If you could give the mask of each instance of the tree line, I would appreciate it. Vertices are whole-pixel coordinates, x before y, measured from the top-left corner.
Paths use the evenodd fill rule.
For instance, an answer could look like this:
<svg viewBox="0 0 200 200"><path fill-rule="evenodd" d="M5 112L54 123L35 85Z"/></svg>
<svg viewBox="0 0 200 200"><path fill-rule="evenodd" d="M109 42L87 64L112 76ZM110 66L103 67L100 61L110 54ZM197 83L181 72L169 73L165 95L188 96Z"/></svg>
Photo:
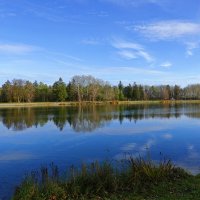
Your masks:
<svg viewBox="0 0 200 200"><path fill-rule="evenodd" d="M96 78L90 75L75 75L67 84L60 78L51 85L48 85L42 82L31 82L27 80L17 79L10 81L9 80L4 83L0 89L0 102L48 102L79 101L113 101L118 100L122 101L124 100L128 101L151 100L170 100L172 99L177 100L181 99L188 100L195 100L200 99L200 84L195 84L189 85L185 87L181 87L177 85L155 85L151 86L138 84L136 83L125 85L120 81L118 85L114 85L114 86L107 82Z"/></svg>

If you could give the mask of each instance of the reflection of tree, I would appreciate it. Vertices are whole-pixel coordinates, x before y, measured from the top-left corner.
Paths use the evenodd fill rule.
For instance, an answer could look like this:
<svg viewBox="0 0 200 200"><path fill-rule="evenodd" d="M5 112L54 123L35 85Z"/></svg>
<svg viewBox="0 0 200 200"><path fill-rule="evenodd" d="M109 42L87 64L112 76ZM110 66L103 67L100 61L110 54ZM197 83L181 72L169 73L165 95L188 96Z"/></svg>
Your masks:
<svg viewBox="0 0 200 200"><path fill-rule="evenodd" d="M1 115L3 124L9 129L18 130L22 130L30 127L34 125L33 123L34 121L34 114L33 114L31 109L30 108L26 109L16 108L18 109L5 109L1 110Z"/></svg>
<svg viewBox="0 0 200 200"><path fill-rule="evenodd" d="M188 107L188 108L185 112L184 114L188 117L193 118L200 118L200 105L198 104L193 104L193 105Z"/></svg>
<svg viewBox="0 0 200 200"><path fill-rule="evenodd" d="M8 129L17 130L15 131L22 130L29 128L33 126L37 127L39 125L37 124L42 125L48 121L48 118L44 117L44 116L48 116L46 115L41 115L43 116L42 119L39 114L40 112L41 114L40 110L31 108L18 108L14 109L2 109L0 110L0 114L2 121L2 122Z"/></svg>
<svg viewBox="0 0 200 200"><path fill-rule="evenodd" d="M90 132L100 127L104 126L104 125L106 121L109 121L113 118L109 118L105 115L101 115L103 110L98 108L99 107L91 106L87 106L85 107L81 107L75 108L75 112L71 115L69 122L72 128L77 132Z"/></svg>
<svg viewBox="0 0 200 200"><path fill-rule="evenodd" d="M67 120L67 109L64 107L62 107L58 109L55 109L53 117L53 121L56 126L60 129L61 132L66 124Z"/></svg>
<svg viewBox="0 0 200 200"><path fill-rule="evenodd" d="M4 109L0 109L0 120L8 129L17 130L23 130L32 127L44 126L47 122L51 121L62 131L67 124L76 132L90 132L96 129L105 126L109 122L113 120L118 120L122 124L125 120L137 122L139 120L145 119L162 118L177 118L183 115L193 118L200 118L200 105L196 104L192 104L182 105L181 104L173 105L165 104L167 105L122 105L90 106L69 107L47 108L26 108Z"/></svg>

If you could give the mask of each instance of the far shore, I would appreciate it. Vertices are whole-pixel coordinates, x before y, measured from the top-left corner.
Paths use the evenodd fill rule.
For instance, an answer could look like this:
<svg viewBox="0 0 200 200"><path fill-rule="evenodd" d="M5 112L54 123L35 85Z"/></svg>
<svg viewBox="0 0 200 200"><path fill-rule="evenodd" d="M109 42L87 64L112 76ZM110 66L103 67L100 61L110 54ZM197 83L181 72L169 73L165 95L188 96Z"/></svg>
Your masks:
<svg viewBox="0 0 200 200"><path fill-rule="evenodd" d="M0 108L4 108L21 107L53 107L70 106L89 105L127 105L152 104L182 104L193 103L200 104L200 100L153 100L149 101L148 100L144 101L97 101L91 102L93 101L72 102L35 102L11 103L0 103Z"/></svg>

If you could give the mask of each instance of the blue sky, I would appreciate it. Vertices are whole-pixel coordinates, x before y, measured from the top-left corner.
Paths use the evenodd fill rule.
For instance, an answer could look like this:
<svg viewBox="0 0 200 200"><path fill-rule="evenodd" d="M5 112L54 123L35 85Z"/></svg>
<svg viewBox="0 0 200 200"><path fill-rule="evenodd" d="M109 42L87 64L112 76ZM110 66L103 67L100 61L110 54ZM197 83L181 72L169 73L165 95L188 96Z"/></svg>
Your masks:
<svg viewBox="0 0 200 200"><path fill-rule="evenodd" d="M107 0L0 0L0 85L8 79L18 78L27 79L32 81L36 80L51 84L61 76L67 83L74 75L89 74L108 81L112 84L117 84L120 79L125 84L135 82L145 84L177 84L184 86L188 84L200 82L200 0Z"/></svg>

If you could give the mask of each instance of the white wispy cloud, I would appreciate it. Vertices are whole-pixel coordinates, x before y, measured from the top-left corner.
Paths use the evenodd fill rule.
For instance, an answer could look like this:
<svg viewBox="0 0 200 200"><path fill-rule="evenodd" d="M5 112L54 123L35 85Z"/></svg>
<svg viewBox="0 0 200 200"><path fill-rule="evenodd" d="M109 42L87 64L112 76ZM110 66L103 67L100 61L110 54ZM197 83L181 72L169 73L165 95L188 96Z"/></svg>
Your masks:
<svg viewBox="0 0 200 200"><path fill-rule="evenodd" d="M150 62L154 61L154 59L150 54L143 50L139 50L141 51L138 51L138 56L143 57L146 61Z"/></svg>
<svg viewBox="0 0 200 200"><path fill-rule="evenodd" d="M130 59L136 59L138 57L134 51L126 50L122 50L118 52L118 56L119 55L123 58L132 60Z"/></svg>
<svg viewBox="0 0 200 200"><path fill-rule="evenodd" d="M100 43L100 41L96 39L84 39L80 42L83 44L88 45L99 45Z"/></svg>
<svg viewBox="0 0 200 200"><path fill-rule="evenodd" d="M48 59L53 60L58 60L56 61L60 60L62 62L66 63L66 62L68 63L70 61L82 62L83 60L83 59L76 56L67 54L63 52L50 51L50 50L43 49L43 52L42 53L46 55Z"/></svg>
<svg viewBox="0 0 200 200"><path fill-rule="evenodd" d="M16 13L12 12L2 12L0 9L0 18L13 17L17 16L16 15Z"/></svg>
<svg viewBox="0 0 200 200"><path fill-rule="evenodd" d="M113 73L120 74L124 74L126 75L131 74L152 75L161 75L166 74L166 73L162 71L156 70L143 69L139 67L109 67L111 68L107 68L103 70L102 68L100 71L103 72L109 71L111 75Z"/></svg>
<svg viewBox="0 0 200 200"><path fill-rule="evenodd" d="M171 20L169 21L161 21L153 23L148 24L140 25L130 27L128 28L137 31L141 33L147 37L151 39L158 40L174 39L179 38L184 36L199 35L200 33L200 23L196 23L184 21Z"/></svg>
<svg viewBox="0 0 200 200"><path fill-rule="evenodd" d="M90 74L96 77L107 80L108 81L113 82L113 77L120 76L126 77L126 80L130 82L132 80L132 76L134 75L153 76L158 77L167 75L167 73L162 71L157 70L147 69L139 67L129 66L131 67L117 66L119 67L105 66L86 66L79 66L77 65L72 68L68 69L64 69L61 71L65 74L66 74L70 75L70 79L74 74L83 74L87 75ZM119 81L117 80L116 80L117 82Z"/></svg>
<svg viewBox="0 0 200 200"><path fill-rule="evenodd" d="M160 5L161 1L160 3L160 0L100 0L102 1L110 3L121 6L132 6L136 7L144 4L153 4Z"/></svg>
<svg viewBox="0 0 200 200"><path fill-rule="evenodd" d="M119 50L117 53L119 55L123 58L130 60L131 59L142 58L146 60L147 62L151 62L154 61L154 58L147 52L143 46L137 43L124 41L120 40L115 40L111 45Z"/></svg>
<svg viewBox="0 0 200 200"><path fill-rule="evenodd" d="M16 10L18 15L26 16L30 16L31 15L35 17L55 23L63 23L65 22L70 23L81 24L85 24L85 23L81 16L78 14L73 15L66 12L67 4L68 3L71 1L67 2L69 0L53 1L43 2L39 4L33 1L25 1L23 0L23 3L16 4L15 7ZM72 2L77 3L83 3L87 0L75 0ZM21 12L18 11L20 10Z"/></svg>
<svg viewBox="0 0 200 200"><path fill-rule="evenodd" d="M194 50L199 48L200 46L200 42L199 41L195 42L186 42L185 46L186 44L186 55L189 56L193 56L193 52Z"/></svg>
<svg viewBox="0 0 200 200"><path fill-rule="evenodd" d="M39 50L41 48L34 46L22 44L0 44L0 53L11 54L24 54Z"/></svg>
<svg viewBox="0 0 200 200"><path fill-rule="evenodd" d="M137 43L129 42L121 40L115 40L112 44L115 48L122 49L131 49L142 50L143 48L143 46Z"/></svg>
<svg viewBox="0 0 200 200"><path fill-rule="evenodd" d="M159 66L166 68L170 68L172 65L172 63L168 61L167 61L163 63Z"/></svg>
<svg viewBox="0 0 200 200"><path fill-rule="evenodd" d="M97 17L108 17L109 15L109 13L105 11L91 11L86 14Z"/></svg>

